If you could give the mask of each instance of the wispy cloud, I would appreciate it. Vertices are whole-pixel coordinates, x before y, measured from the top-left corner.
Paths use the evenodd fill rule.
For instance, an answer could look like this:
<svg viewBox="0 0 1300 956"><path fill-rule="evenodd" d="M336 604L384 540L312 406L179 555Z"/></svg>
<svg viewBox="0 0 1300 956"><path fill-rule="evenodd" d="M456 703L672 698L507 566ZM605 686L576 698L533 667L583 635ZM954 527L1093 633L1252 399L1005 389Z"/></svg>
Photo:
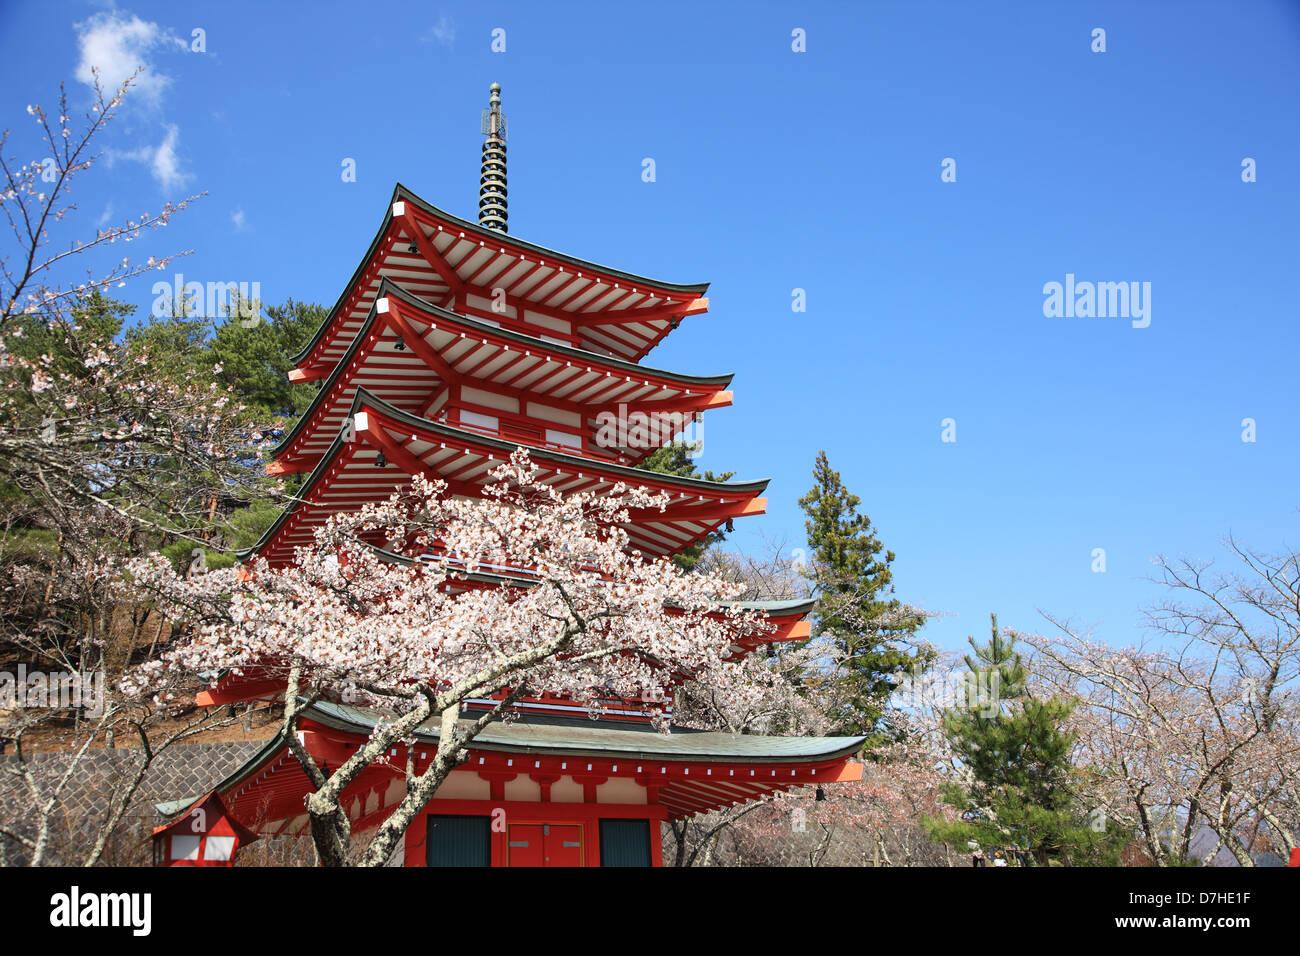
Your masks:
<svg viewBox="0 0 1300 956"><path fill-rule="evenodd" d="M150 105L156 106L173 79L153 66L152 55L168 47L187 49L186 43L155 23L145 21L133 14L114 10L97 13L75 25L80 58L75 74L77 80L91 87L94 82L93 70L97 69L102 84L109 93L115 91L125 79L138 70L142 71L131 85L135 95Z"/></svg>
<svg viewBox="0 0 1300 956"><path fill-rule="evenodd" d="M241 207L236 207L231 213L230 217L232 223L237 231L243 231L246 226L246 219L245 214Z"/></svg>
<svg viewBox="0 0 1300 956"><path fill-rule="evenodd" d="M78 81L93 87L97 71L101 86L111 96L126 78L136 74L128 101L151 107L157 120L162 120L159 111L164 95L173 82L172 77L160 71L154 63L155 55L168 50L189 50L188 44L165 28L127 12L111 8L94 14L74 26L80 57L75 74ZM108 150L108 161L127 160L145 164L160 187L171 191L193 178L184 169L178 150L180 135L178 125L164 122L159 131L162 140L155 146L148 145L132 150Z"/></svg>
<svg viewBox="0 0 1300 956"><path fill-rule="evenodd" d="M174 124L167 124L162 141L156 146L145 146L132 150L107 150L106 155L110 165L120 160L138 162L147 165L154 178L165 191L182 185L192 178L190 174L183 171L177 149L179 142L179 128Z"/></svg>
<svg viewBox="0 0 1300 956"><path fill-rule="evenodd" d="M163 140L154 153L151 163L151 170L155 178L165 190L181 185L191 177L187 174L181 171L176 149L179 139L179 130L175 124L167 125L167 131Z"/></svg>
<svg viewBox="0 0 1300 956"><path fill-rule="evenodd" d="M449 49L454 46L455 38L455 23L448 17L443 14L422 38L423 42L435 41Z"/></svg>

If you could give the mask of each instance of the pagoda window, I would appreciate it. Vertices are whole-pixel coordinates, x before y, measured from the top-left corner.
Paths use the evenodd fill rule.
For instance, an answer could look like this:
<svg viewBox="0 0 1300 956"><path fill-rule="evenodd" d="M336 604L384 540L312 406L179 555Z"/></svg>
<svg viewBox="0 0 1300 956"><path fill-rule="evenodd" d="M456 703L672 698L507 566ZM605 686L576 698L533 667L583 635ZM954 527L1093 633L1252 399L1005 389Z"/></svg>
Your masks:
<svg viewBox="0 0 1300 956"><path fill-rule="evenodd" d="M500 421L498 417L483 414L465 409L460 410L460 420L462 425L472 428L496 433L500 431Z"/></svg>
<svg viewBox="0 0 1300 956"><path fill-rule="evenodd" d="M552 429L547 429L545 433L545 439L548 444L555 445L581 451L582 447L582 439L577 435Z"/></svg>
<svg viewBox="0 0 1300 956"><path fill-rule="evenodd" d="M426 842L426 867L486 867L491 865L491 816L429 815L427 819Z"/></svg>
<svg viewBox="0 0 1300 956"><path fill-rule="evenodd" d="M444 388L438 393L427 407L422 417L431 418L440 413L445 416L445 408L450 397L450 388Z"/></svg>
<svg viewBox="0 0 1300 956"><path fill-rule="evenodd" d="M526 405L526 414L532 417L574 428L582 428L582 417L575 412L556 408L538 402L530 401Z"/></svg>
<svg viewBox="0 0 1300 956"><path fill-rule="evenodd" d="M476 318L486 319L494 313L498 315L504 315L510 319L518 320L518 313L516 307L506 302L503 309L501 304L480 296L468 294L465 302L466 310L474 313ZM499 325L499 321L493 324Z"/></svg>
<svg viewBox="0 0 1300 956"><path fill-rule="evenodd" d="M519 400L512 397L463 385L461 389L461 402L506 412L519 413Z"/></svg>
<svg viewBox="0 0 1300 956"><path fill-rule="evenodd" d="M555 332L560 336L573 336L573 327L571 322L529 310L525 307L523 320L536 326L547 328Z"/></svg>
<svg viewBox="0 0 1300 956"><path fill-rule="evenodd" d="M516 305L507 304L504 311L490 300L470 294L466 296L463 309L465 314L500 328L507 328L526 333L556 344L581 347L581 340L573 331L573 325L565 320L527 310L521 315Z"/></svg>
<svg viewBox="0 0 1300 956"><path fill-rule="evenodd" d="M652 863L650 836L650 821L627 819L601 819L599 823L600 863L601 867L650 867Z"/></svg>

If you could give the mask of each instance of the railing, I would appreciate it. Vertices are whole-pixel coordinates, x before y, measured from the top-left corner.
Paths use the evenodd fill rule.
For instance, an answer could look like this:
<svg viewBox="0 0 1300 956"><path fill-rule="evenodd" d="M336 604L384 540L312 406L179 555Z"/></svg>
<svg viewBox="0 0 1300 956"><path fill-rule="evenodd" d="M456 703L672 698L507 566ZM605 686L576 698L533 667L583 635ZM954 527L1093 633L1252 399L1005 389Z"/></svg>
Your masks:
<svg viewBox="0 0 1300 956"><path fill-rule="evenodd" d="M532 429L502 422L495 428L469 423L461 421L454 426L461 429L533 447L554 450L573 455L618 464L629 464L627 456L611 454L603 450L596 450L590 447L576 447L572 445L553 442L546 439L541 429Z"/></svg>

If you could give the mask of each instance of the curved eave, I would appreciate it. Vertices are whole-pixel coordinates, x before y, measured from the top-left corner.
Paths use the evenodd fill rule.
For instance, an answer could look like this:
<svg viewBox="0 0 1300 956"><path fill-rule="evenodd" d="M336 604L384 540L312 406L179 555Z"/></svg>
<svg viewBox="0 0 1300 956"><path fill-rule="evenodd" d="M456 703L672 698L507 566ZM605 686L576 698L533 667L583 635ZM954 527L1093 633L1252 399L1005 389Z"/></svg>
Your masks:
<svg viewBox="0 0 1300 956"><path fill-rule="evenodd" d="M670 760L677 762L732 761L762 765L828 762L847 758L860 750L867 737L778 737L680 729L669 735L645 727L598 721L543 723L524 720L514 724L493 723L472 742L471 749L543 755L602 758L614 755L621 759ZM368 736L381 714L377 711L329 702L317 702L304 711L304 717L336 730ZM414 731L416 739L438 740L439 722L435 718Z"/></svg>
<svg viewBox="0 0 1300 956"><path fill-rule="evenodd" d="M725 606L735 606L743 609L761 611L773 617L803 616L812 612L817 602L813 599L792 599L776 601L749 601L721 602Z"/></svg>
<svg viewBox="0 0 1300 956"><path fill-rule="evenodd" d="M673 819L754 800L792 787L848 782L861 779L861 765L850 760L866 742L864 737L772 737L680 729L667 735L627 721L553 720L527 715L512 724L492 723L469 744L470 766L507 771L521 754L564 774L566 760L595 763L600 774L653 782L657 797L645 807L648 817L662 813ZM308 825L302 801L312 786L288 751L286 738L278 735L212 789L232 814L245 813L264 834L305 833ZM320 762L347 758L369 737L382 712L317 701L303 710L303 729L307 749ZM393 773L373 765L343 792L354 818L378 820L392 810L388 803L372 809L367 797L378 782L386 789ZM414 740L432 742L439 737L437 719L416 730ZM195 803L196 797L157 805L170 815ZM427 763L427 753L419 753L418 761Z"/></svg>
<svg viewBox="0 0 1300 956"><path fill-rule="evenodd" d="M715 375L694 375L661 369L557 342L551 342L529 334L489 324L475 318L445 309L407 290L398 282L385 276L380 282L379 297L394 295L415 307L450 322L464 324L482 334L499 337L526 347L555 352L586 363L597 364L630 374L662 378L684 384L725 387L733 380L734 373Z"/></svg>
<svg viewBox="0 0 1300 956"><path fill-rule="evenodd" d="M639 283L655 289L681 294L701 295L709 288L709 283L670 283L620 270L582 259L536 244L521 240L497 230L486 228L473 221L462 219L447 212L424 200L399 182L396 186L392 201L409 201L429 215L446 220L457 227L484 239L490 239L498 245L514 246L531 253L554 258L569 265L599 273L622 281Z"/></svg>
<svg viewBox="0 0 1300 956"><path fill-rule="evenodd" d="M701 296L709 287L708 282L682 284L665 282L611 268L528 242L453 215L425 201L399 182L395 187L380 226L363 257L327 316L301 351L290 359L295 366L301 365L321 343L333 326L357 282L365 273L381 246L393 222L393 205L397 202L409 202L427 215L442 219L469 235L473 235L501 246L510 246L534 255L544 256L577 269L584 269L624 282L634 282L652 289L684 295Z"/></svg>
<svg viewBox="0 0 1300 956"><path fill-rule="evenodd" d="M601 475L627 482L631 487L658 486L721 498L750 494L757 497L767 486L770 479L742 482L715 482L648 471L543 449L525 446L534 460L545 461L561 469ZM454 443L490 449L506 460L520 444L434 422L411 415L385 402L363 388L358 388L349 411L351 417L364 408L405 427L412 428L431 436L450 438ZM347 444L341 430L306 479L297 502L287 506L253 546L235 555L241 562L257 554L272 542L303 501L309 500L322 477L330 471L337 457Z"/></svg>
<svg viewBox="0 0 1300 956"><path fill-rule="evenodd" d="M209 793L215 792L219 795L258 771L263 766L277 757L287 744L283 732L278 732L239 766L210 788ZM170 823L183 816L182 812L205 798L207 794L196 797L189 797L154 803L155 810Z"/></svg>
<svg viewBox="0 0 1300 956"><path fill-rule="evenodd" d="M770 482L770 478L739 482L716 482L655 472L551 450L524 445L532 458L548 461L567 468L615 476L628 481L631 487L657 485L696 490L719 496L750 492L761 494ZM507 459L521 443L500 439L421 418L395 407L363 388L358 388L351 410L353 415L364 406L398 423L423 430L432 435L441 435L501 451Z"/></svg>
<svg viewBox="0 0 1300 956"><path fill-rule="evenodd" d="M462 326L480 336L496 337L515 344L523 349L556 354L588 365L604 367L644 378L651 377L705 389L725 389L733 379L733 374L706 376L689 375L650 367L574 347L546 341L537 337L491 325L440 307L406 290L398 283L386 277L381 280L376 300L391 295L441 321ZM372 306L345 353L336 364L310 404L272 453L272 458L277 458L287 450L306 429L359 352L379 319L377 304ZM537 401L544 404L547 396L539 394Z"/></svg>
<svg viewBox="0 0 1300 956"><path fill-rule="evenodd" d="M236 559L242 562L254 557L271 541L301 503L309 497L313 488L332 466L334 460L345 444L341 432L332 442L328 450L308 475L296 500L285 507L256 543L245 550L235 552Z"/></svg>

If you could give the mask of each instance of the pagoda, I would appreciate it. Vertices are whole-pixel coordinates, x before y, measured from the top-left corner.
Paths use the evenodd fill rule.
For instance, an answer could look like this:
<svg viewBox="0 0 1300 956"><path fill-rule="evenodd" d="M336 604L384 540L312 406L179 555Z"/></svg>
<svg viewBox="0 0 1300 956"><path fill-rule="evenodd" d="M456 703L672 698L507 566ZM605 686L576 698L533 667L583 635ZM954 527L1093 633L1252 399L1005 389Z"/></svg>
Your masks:
<svg viewBox="0 0 1300 956"><path fill-rule="evenodd" d="M621 482L669 495L665 510L632 514L626 527L633 546L649 556L678 554L741 517L764 513L766 481L716 482L637 469L636 465L706 411L731 404L730 375L692 376L641 365L646 355L685 318L708 311L707 284L677 285L609 268L508 236L505 124L495 83L483 119L483 149L478 222L459 219L397 184L376 235L328 316L295 360L291 381L320 383L316 398L276 449L270 473L304 475L299 493L248 554L282 567L332 514L352 511L404 489L416 474L441 479L451 495L480 496L492 469L521 445L561 491L600 491ZM485 728L404 836L404 865L593 866L662 865L661 824L803 786L859 779L861 737L788 738L675 729L670 735L654 729L648 703L610 701L596 721L581 702L544 696L519 701L517 719ZM283 739L276 737L212 790L234 824L262 837L310 832L304 801L312 786ZM319 766L339 765L366 740L379 714L346 704L319 701L308 708L300 724L300 739ZM354 834L378 826L404 797L404 751L389 764L371 766L343 792ZM285 682L247 669L223 676L198 696L206 707L283 697ZM765 615L771 630L735 648L740 655L765 642L804 640L811 601L745 602ZM455 587L487 587L520 580L505 568L458 577ZM416 734L417 766L436 750L437 720ZM205 796L193 794L158 808L173 818Z"/></svg>

